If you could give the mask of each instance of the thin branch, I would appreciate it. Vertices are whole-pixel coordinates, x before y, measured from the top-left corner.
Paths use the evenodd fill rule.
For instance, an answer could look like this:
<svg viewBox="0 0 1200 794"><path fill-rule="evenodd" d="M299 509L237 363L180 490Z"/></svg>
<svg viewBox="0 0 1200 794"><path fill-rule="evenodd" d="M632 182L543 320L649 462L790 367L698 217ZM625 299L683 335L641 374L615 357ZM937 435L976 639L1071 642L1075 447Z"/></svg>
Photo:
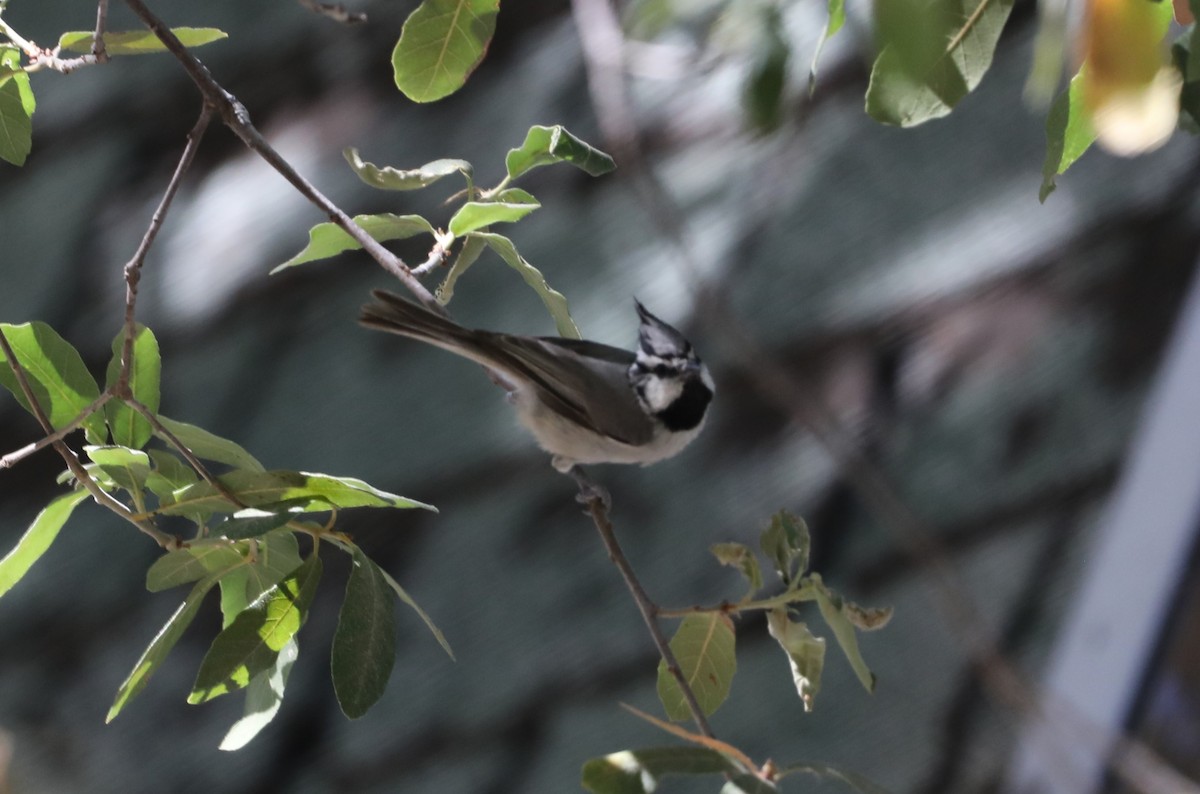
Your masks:
<svg viewBox="0 0 1200 794"><path fill-rule="evenodd" d="M658 606L649 598L617 541L608 513L608 503L605 493L577 465L568 472L574 477L580 488L579 500L584 503L603 542L610 558L621 574L652 637L654 643L669 672L675 679L684 695L685 702L700 733L709 738L716 738L666 638L657 622Z"/></svg>
<svg viewBox="0 0 1200 794"><path fill-rule="evenodd" d="M349 25L367 22L367 15L362 12L356 12L350 11L341 4L318 2L314 0L297 0L300 4L309 10L326 17L336 22Z"/></svg>
<svg viewBox="0 0 1200 794"><path fill-rule="evenodd" d="M10 468L20 461L32 454L63 439L67 435L80 427L85 420L101 408L112 398L112 394L106 390L74 419L61 428L54 432L44 436L39 440L31 443L0 458L0 469Z"/></svg>
<svg viewBox="0 0 1200 794"><path fill-rule="evenodd" d="M187 137L188 141L160 202L152 216L150 223L132 258L126 264L123 269L126 288L124 331L120 373L114 392L116 396L125 399L130 397L128 381L132 364L135 329L135 311L141 271L145 259L160 230L184 176L194 159L195 154L212 117L212 107L206 102L201 109L199 117Z"/></svg>
<svg viewBox="0 0 1200 794"><path fill-rule="evenodd" d="M204 465L191 451L187 446L182 443L174 433L167 428L149 408L132 396L128 396L122 399L126 404L149 422L154 430L158 434L180 453L202 479L216 490L231 503L244 509L248 506L225 486L220 480L210 473Z"/></svg>
<svg viewBox="0 0 1200 794"><path fill-rule="evenodd" d="M161 531L150 522L135 515L123 504L104 491L94 480L79 461L77 455L61 439L51 442L79 483L101 504L131 523L165 549L174 549L180 546L177 538ZM48 417L33 391L25 373L5 335L0 332L0 349L6 357L22 392L37 420L47 435L53 435L55 431Z"/></svg>
<svg viewBox="0 0 1200 794"><path fill-rule="evenodd" d="M98 0L97 7L97 14L91 53L99 63L107 62L108 56L105 46L104 39L106 28L108 8L108 0Z"/></svg>
<svg viewBox="0 0 1200 794"><path fill-rule="evenodd" d="M331 220L350 235L368 254L397 279L427 308L444 317L445 310L403 262L363 230L343 211L293 168L265 139L251 122L248 111L240 101L216 82L209 71L179 40L163 22L146 7L142 0L124 1L178 60L208 102L220 113L225 124L253 151L263 159Z"/></svg>

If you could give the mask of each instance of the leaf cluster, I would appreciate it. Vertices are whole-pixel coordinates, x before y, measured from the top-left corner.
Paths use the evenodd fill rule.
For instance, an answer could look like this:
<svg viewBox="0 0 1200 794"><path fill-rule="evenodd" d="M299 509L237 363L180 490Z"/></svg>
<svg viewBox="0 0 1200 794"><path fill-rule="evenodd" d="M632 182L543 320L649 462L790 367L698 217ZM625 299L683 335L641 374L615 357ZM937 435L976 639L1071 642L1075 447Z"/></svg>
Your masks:
<svg viewBox="0 0 1200 794"><path fill-rule="evenodd" d="M322 577L321 542L347 553L353 563L333 640L332 677L339 703L349 718L361 717L383 693L394 662L394 599L398 597L415 610L449 654L444 637L405 591L346 536L334 530L338 510L353 508L434 509L429 505L381 490L357 478L266 468L240 445L203 429L159 415L161 362L157 340L147 327L133 326L127 375L122 378L126 331L116 335L103 393L76 349L44 322L0 326L16 365L0 352L0 383L34 414L26 389L54 431L83 430L86 458L79 472L66 471L59 479L75 486L46 505L0 564L0 597L14 586L46 552L76 508L90 495L80 476L130 519L151 526L171 521L191 527L190 539L180 540L155 529L171 548L147 570L146 587L151 593L191 584L189 593L147 647L118 691L106 719L112 721L147 684L194 618L210 590L219 589L223 623L199 669L188 702L201 703L240 689L246 692L245 716L232 727L221 747L240 748L262 729L277 712L291 668L299 653L298 637ZM309 552L302 556L298 536L311 539ZM218 476L209 468L224 467Z"/></svg>
<svg viewBox="0 0 1200 794"><path fill-rule="evenodd" d="M706 717L712 715L728 697L736 671L736 627L734 618L753 611L766 611L768 631L787 657L796 690L806 711L812 710L824 666L826 642L795 617L800 604L815 601L821 617L864 688L871 693L877 680L862 658L857 633L882 628L891 619L892 609L867 609L850 602L825 585L819 573L808 571L811 541L806 522L787 511L779 511L760 535L758 552L741 543L719 543L711 548L718 561L737 570L750 588L738 601L660 613L665 616L682 618L669 644L683 678ZM583 768L584 787L596 794L650 794L664 775L725 775L724 794L776 792L779 779L803 771L843 782L870 794L882 789L859 776L819 764L801 763L778 769L771 762L758 766L734 747L639 713L643 718L697 745L622 751L589 761ZM692 716L679 681L663 660L659 665L657 692L668 719L681 722ZM773 570L779 584L765 584L763 570Z"/></svg>

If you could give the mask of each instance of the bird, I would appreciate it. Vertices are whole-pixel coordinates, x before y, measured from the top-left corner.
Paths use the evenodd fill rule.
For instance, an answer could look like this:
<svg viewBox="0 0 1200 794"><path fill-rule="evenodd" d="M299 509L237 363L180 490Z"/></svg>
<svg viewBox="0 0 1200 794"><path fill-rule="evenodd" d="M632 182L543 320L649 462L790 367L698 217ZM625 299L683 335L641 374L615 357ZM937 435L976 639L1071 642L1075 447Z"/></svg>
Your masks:
<svg viewBox="0 0 1200 794"><path fill-rule="evenodd" d="M531 432L540 447L551 454L553 467L566 474L578 465L608 463L649 465L676 455L701 433L716 388L709 370L682 334L634 301L640 323L636 352L588 340L543 336L529 336L469 329L418 304L386 290L372 290L375 301L363 305L359 321L362 325L425 342L483 365L493 381L504 388L521 424Z"/></svg>

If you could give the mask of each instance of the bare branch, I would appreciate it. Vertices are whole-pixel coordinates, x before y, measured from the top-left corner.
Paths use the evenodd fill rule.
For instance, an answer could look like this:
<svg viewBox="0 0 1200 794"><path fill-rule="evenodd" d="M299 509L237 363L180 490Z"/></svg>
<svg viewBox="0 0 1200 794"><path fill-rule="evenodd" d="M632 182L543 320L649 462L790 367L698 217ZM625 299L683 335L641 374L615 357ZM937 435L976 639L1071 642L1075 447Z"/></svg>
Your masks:
<svg viewBox="0 0 1200 794"><path fill-rule="evenodd" d="M100 409L112 397L111 393L105 391L68 424L56 431L45 436L39 440L31 443L0 458L0 469L10 468L20 461L32 454L63 439L70 433L79 428L86 419Z"/></svg>
<svg viewBox="0 0 1200 794"><path fill-rule="evenodd" d="M608 501L604 492L579 466L574 466L569 472L579 486L579 499L586 507L598 531L610 558L621 574L653 639L655 645L669 672L676 680L684 696L686 704L700 733L709 738L716 738L670 646L657 621L659 608L647 595L617 540L608 513Z"/></svg>
<svg viewBox="0 0 1200 794"><path fill-rule="evenodd" d="M108 8L108 0L98 0L97 7L97 14L91 53L98 62L102 63L108 61L108 56L104 42L104 36L106 28Z"/></svg>
<svg viewBox="0 0 1200 794"><path fill-rule="evenodd" d="M367 22L367 15L362 12L356 12L350 11L341 4L318 2L314 0L297 0L301 5L313 12L326 17L336 22L349 25Z"/></svg>
<svg viewBox="0 0 1200 794"><path fill-rule="evenodd" d="M132 351L135 333L135 312L141 269L145 259L163 223L184 176L191 164L212 116L212 107L205 103L193 128L188 134L188 141L162 198L138 247L133 256L124 267L124 277L126 284L126 296L124 326L124 338L122 350L120 375L114 389L115 395L126 400L130 396L128 382L132 359Z"/></svg>
<svg viewBox="0 0 1200 794"><path fill-rule="evenodd" d="M127 4L178 60L206 99L221 115L224 122L247 146L261 157L332 221L349 234L374 259L405 286L420 302L432 311L444 316L445 310L403 262L363 230L343 211L293 168L265 139L250 120L249 113L239 100L216 82L207 68L189 51L160 19L149 10L141 0L126 0Z"/></svg>

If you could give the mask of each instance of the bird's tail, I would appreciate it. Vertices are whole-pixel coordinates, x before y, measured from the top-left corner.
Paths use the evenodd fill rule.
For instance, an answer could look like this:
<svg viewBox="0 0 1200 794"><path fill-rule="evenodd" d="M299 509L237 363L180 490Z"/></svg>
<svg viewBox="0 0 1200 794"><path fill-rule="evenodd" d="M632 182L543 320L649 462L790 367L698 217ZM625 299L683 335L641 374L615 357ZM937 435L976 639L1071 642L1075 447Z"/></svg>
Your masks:
<svg viewBox="0 0 1200 794"><path fill-rule="evenodd" d="M359 322L364 326L416 339L468 358L490 368L506 369L487 342L488 332L470 330L415 303L388 291L376 289L371 292L376 301L362 306Z"/></svg>

